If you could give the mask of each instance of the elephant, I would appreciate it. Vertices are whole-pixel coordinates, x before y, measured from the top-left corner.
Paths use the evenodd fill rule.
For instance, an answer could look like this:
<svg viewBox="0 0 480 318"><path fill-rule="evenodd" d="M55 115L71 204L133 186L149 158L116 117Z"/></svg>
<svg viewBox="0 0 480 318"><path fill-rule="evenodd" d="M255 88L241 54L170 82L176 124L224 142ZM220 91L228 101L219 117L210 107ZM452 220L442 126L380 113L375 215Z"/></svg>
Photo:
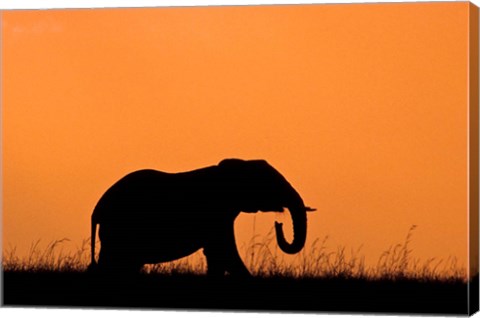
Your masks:
<svg viewBox="0 0 480 318"><path fill-rule="evenodd" d="M98 201L91 216L91 260L90 269L106 272L138 273L143 265L172 261L189 255L203 248L207 263L207 277L220 277L228 273L237 277L251 277L236 248L234 232L234 221L241 212L249 213L264 212L284 212L287 208L291 214L294 233L291 244L286 241L281 223L275 222L276 240L283 253L294 254L300 252L305 245L307 229L307 212L316 210L306 206L298 193L281 174L264 160L223 159L219 164L185 172L169 173L150 169L138 170L128 174L111 186ZM98 234L101 245L97 264L95 260L95 239L98 224Z"/></svg>

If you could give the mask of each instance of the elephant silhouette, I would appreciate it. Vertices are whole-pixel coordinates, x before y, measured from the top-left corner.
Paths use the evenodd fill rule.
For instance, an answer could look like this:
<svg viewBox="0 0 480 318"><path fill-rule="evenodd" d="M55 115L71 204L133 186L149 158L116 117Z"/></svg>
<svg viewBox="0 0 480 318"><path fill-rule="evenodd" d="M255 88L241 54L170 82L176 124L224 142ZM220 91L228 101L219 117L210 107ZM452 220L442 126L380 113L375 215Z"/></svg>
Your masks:
<svg viewBox="0 0 480 318"><path fill-rule="evenodd" d="M141 170L130 173L118 181L105 192L96 205L91 217L91 263L89 268L104 272L138 272L143 265L170 261L187 256L202 248L207 261L207 275L217 277L228 273L239 276L251 276L239 255L235 244L234 221L240 212L252 213L269 211L282 212L288 208L292 218L294 234L291 244L286 241L281 223L275 222L276 237L279 247L286 253L292 254L300 252L305 244L307 228L307 212L316 210L305 206L303 200L297 192L281 174L264 160L225 159L217 165L186 172L168 173L155 170ZM97 264L95 260L95 238L98 224L101 245Z"/></svg>

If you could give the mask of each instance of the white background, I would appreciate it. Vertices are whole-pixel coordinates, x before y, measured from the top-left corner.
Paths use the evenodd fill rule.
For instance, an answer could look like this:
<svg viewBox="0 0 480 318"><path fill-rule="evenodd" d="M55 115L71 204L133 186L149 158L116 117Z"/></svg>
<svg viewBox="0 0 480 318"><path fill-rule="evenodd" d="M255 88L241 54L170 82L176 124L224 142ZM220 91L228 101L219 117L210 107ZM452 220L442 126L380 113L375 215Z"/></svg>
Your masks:
<svg viewBox="0 0 480 318"><path fill-rule="evenodd" d="M401 1L383 0L378 1L368 0L367 1L355 0L315 1L289 0L252 0L248 1L242 0L179 0L175 1L169 0L77 0L64 1L60 0L44 0L40 1L24 0L0 0L0 9L35 9L58 8L91 8L120 7L144 7L177 6L216 5L283 4L316 3L358 3L399 2ZM128 318L132 317L145 318L153 317L172 318L225 318L278 318L282 317L286 318L303 317L310 314L275 313L237 312L217 312L181 311L177 310L173 311L145 310L140 311L124 310L59 309L26 308L16 309L4 307L0 309L0 316L6 318L27 316L41 318L46 317L50 318L65 317L71 318L100 317L111 317ZM334 315L344 317L389 317L382 315L366 315L315 314L316 317L323 318ZM480 0L471 0L475 5L480 6ZM416 1L409 0L401 2L432 2L430 1ZM434 2L446 2L442 0L438 0ZM478 313L476 317L480 316Z"/></svg>

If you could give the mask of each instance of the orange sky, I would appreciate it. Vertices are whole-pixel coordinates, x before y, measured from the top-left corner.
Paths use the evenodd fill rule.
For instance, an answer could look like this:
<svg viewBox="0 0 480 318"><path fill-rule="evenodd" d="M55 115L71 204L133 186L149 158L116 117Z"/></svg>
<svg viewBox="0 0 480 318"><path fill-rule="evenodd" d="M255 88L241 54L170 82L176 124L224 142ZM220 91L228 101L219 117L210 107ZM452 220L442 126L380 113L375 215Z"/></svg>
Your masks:
<svg viewBox="0 0 480 318"><path fill-rule="evenodd" d="M362 248L363 253L373 264L390 245L402 242L411 224L417 225L412 242L413 256L423 258L456 256L464 266L467 262L467 174L468 2L440 3L321 5L187 8L3 11L2 15L3 193L4 244L24 249L36 240L48 241L68 237L76 244L89 236L89 218L98 199L107 188L126 173L143 167L173 172L190 170L217 163L224 158L265 159L282 173L317 212L309 215L308 244L329 234L328 247L334 250L339 246ZM264 235L272 228L275 214L241 215L235 224L240 245L254 234Z"/></svg>

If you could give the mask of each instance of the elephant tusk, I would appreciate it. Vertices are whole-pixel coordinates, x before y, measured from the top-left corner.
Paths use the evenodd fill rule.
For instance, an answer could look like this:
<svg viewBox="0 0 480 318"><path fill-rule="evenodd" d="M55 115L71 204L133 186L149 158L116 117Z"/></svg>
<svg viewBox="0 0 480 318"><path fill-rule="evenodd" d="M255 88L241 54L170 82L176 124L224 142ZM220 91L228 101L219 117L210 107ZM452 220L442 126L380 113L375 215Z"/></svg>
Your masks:
<svg viewBox="0 0 480 318"><path fill-rule="evenodd" d="M317 209L309 207L305 207L306 212L313 212L317 210Z"/></svg>

